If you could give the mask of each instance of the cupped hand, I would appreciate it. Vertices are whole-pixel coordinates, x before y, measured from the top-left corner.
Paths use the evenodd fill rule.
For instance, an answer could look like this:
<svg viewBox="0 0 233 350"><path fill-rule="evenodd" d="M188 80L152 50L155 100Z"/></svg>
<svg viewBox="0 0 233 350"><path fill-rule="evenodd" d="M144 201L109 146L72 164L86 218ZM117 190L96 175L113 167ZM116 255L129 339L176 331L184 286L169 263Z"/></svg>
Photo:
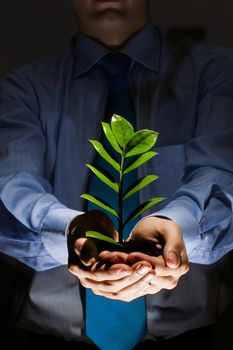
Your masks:
<svg viewBox="0 0 233 350"><path fill-rule="evenodd" d="M116 240L117 240L117 233L115 230L114 225L112 221L107 215L102 212L98 210L94 210L85 213L76 217L71 223L68 230L67 240L68 246L68 255L69 253L68 264L71 265L84 265L87 269L93 265L98 259L98 255L101 250L101 241L84 236L87 231L96 231L101 233Z"/></svg>
<svg viewBox="0 0 233 350"><path fill-rule="evenodd" d="M140 261L146 261L150 263L155 272L155 276L151 281L147 289L147 294L152 294L157 293L158 289L172 289L176 287L179 281L179 279L189 271L189 263L185 245L180 227L173 221L165 218L155 217L147 217L140 221L133 229L129 239L145 239L154 242L155 246L159 245L163 246L162 255L155 257L138 252L129 254L127 260L128 264L134 264Z"/></svg>
<svg viewBox="0 0 233 350"><path fill-rule="evenodd" d="M130 266L127 264L128 254L117 252L102 252L99 256L99 261L92 266L90 270L83 270L80 266L70 265L69 267L69 271L78 277L82 285L86 288L90 288L96 295L103 296L110 299L128 302L147 294L147 290L155 276L154 270L148 261L140 261ZM153 287L155 292L160 290L160 288Z"/></svg>
<svg viewBox="0 0 233 350"><path fill-rule="evenodd" d="M180 269L177 271L184 271L184 273L188 272L189 268L189 263L185 245L180 227L177 223L168 219L159 217L151 216L145 218L138 223L134 228L131 233L129 239L144 239L152 241L156 246L161 244L163 248L162 252L164 261L167 267L171 269Z"/></svg>

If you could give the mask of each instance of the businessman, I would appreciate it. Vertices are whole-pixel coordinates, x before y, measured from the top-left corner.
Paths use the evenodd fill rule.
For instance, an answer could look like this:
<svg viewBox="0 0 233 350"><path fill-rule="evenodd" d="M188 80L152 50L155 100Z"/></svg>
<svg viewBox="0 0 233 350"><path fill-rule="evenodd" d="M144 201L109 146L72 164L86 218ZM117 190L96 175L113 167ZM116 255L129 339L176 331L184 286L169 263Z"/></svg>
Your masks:
<svg viewBox="0 0 233 350"><path fill-rule="evenodd" d="M231 50L190 43L179 39L171 41L165 38L164 32L150 23L148 1L134 0L102 1L98 0L72 0L79 30L65 49L46 59L21 68L11 73L0 82L0 147L1 251L37 271L29 293L29 301L18 323L29 328L61 336L66 339L89 342L84 325L85 318L83 288L105 299L132 302L146 298L147 312L147 328L140 341L149 337L153 341L172 337L192 329L210 324L217 320L216 307L222 292L226 297L220 308L220 314L231 300L232 284L230 273L225 276L223 288L218 287L233 244L232 231L233 172L232 153L232 85L233 59ZM111 220L100 212L88 211L80 197L90 182L85 164L93 161L94 153L86 140L100 136L100 123L105 114L111 83L101 60L108 55L128 58L129 62L126 74L135 111L136 129L147 128L160 132L157 147L159 155L142 168L140 177L152 172L159 176L159 180L141 195L141 201L155 195L168 198L158 206L156 212L152 212L131 229L129 239L138 237L153 240L162 239L164 243L163 254L156 258L138 252L130 254L103 252L99 254L94 242L83 235L87 229L95 229L114 237L116 233ZM39 296L42 289L44 296L53 292L53 300L49 303ZM41 311L36 315L31 315L32 308L37 302ZM211 295L211 304L205 308ZM69 248L69 265L68 260L67 237Z"/></svg>

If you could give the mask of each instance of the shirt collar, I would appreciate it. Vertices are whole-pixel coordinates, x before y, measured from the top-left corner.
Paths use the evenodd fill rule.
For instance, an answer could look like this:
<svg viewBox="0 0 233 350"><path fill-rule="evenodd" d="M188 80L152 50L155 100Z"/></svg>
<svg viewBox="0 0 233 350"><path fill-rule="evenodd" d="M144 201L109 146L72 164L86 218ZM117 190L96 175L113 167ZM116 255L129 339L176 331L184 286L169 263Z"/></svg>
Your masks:
<svg viewBox="0 0 233 350"><path fill-rule="evenodd" d="M153 26L153 24L149 23L128 41L119 51L126 54L136 61L140 63L153 71L158 72L159 68L160 60L160 53L161 49L160 36L157 28ZM78 32L75 42L75 77L78 77L85 73L89 70L104 56L111 51L106 47L100 43Z"/></svg>

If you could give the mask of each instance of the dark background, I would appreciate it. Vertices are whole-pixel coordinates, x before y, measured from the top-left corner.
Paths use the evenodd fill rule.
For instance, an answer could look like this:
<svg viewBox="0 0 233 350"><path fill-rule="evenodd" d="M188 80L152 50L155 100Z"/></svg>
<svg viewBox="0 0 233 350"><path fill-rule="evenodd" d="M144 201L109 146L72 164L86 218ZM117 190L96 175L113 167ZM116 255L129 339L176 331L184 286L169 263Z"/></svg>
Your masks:
<svg viewBox="0 0 233 350"><path fill-rule="evenodd" d="M38 59L50 53L64 45L71 35L75 32L76 28L70 0L42 0L38 1L28 0L6 0L0 2L0 77L9 71L15 68ZM226 0L152 0L151 3L153 22L166 27L174 29L191 30L198 32L204 33L207 40L219 45L227 47L233 47L233 22L232 18L233 8L233 1ZM232 333L233 307L227 310L221 321L216 327L216 344L219 349L233 349L231 331ZM8 335L12 342L16 343L19 350L24 342L25 334L9 328ZM5 332L6 327L0 328ZM0 323L4 323L4 319Z"/></svg>
<svg viewBox="0 0 233 350"><path fill-rule="evenodd" d="M38 1L26 0L6 0L0 2L0 76L14 68L42 57L53 51L63 45L76 29L70 0L42 0ZM151 4L153 21L160 25L175 28L199 28L204 30L206 34L206 39L217 44L229 47L233 47L233 23L232 19L233 7L233 1L229 0L152 0Z"/></svg>

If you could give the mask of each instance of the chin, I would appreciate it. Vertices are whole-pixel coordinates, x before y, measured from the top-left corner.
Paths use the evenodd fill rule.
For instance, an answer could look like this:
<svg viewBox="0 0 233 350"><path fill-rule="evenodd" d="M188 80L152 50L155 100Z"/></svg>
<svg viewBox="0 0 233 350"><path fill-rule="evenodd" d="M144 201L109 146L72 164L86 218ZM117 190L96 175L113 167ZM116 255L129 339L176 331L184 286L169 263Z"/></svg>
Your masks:
<svg viewBox="0 0 233 350"><path fill-rule="evenodd" d="M122 13L120 13L117 11L108 10L104 13L101 13L101 16L99 16L98 21L99 26L103 29L111 32L114 33L114 31L118 31L128 27L128 22L127 16Z"/></svg>

